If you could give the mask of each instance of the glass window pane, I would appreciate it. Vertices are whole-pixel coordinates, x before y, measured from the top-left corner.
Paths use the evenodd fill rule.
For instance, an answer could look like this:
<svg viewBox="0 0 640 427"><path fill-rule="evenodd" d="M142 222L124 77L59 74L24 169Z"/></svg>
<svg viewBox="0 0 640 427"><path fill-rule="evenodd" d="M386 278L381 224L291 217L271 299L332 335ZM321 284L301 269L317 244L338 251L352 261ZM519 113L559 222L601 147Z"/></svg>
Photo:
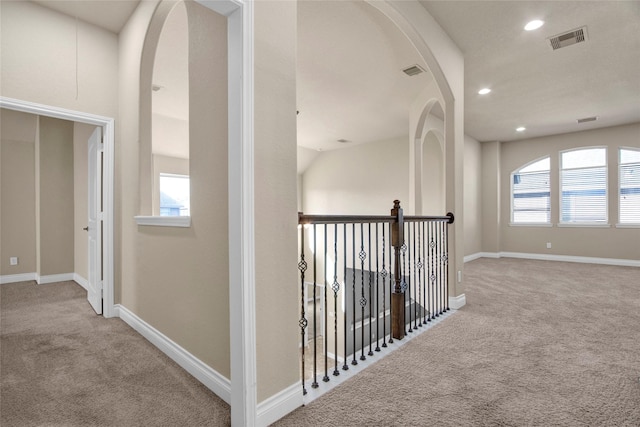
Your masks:
<svg viewBox="0 0 640 427"><path fill-rule="evenodd" d="M619 222L622 224L640 224L640 150L633 150L621 149L620 152L619 181L620 185L619 192Z"/></svg>
<svg viewBox="0 0 640 427"><path fill-rule="evenodd" d="M511 196L512 220L513 223L550 223L550 189L549 185L550 177L550 158L547 157L522 168L512 174L512 192Z"/></svg>
<svg viewBox="0 0 640 427"><path fill-rule="evenodd" d="M189 176L180 175L160 174L160 216L190 216L190 181Z"/></svg>
<svg viewBox="0 0 640 427"><path fill-rule="evenodd" d="M591 148L589 149L582 149L563 152L561 156L561 165L562 169L567 169L600 166L606 166L607 163L606 158L606 148Z"/></svg>

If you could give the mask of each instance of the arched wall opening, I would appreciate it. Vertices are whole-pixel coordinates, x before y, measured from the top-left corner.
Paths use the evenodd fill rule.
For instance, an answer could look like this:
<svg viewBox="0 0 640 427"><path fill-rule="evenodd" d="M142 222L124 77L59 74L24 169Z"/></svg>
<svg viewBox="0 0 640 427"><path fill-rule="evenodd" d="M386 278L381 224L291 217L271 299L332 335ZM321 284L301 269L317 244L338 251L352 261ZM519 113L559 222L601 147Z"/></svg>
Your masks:
<svg viewBox="0 0 640 427"><path fill-rule="evenodd" d="M422 215L442 215L445 210L445 183L444 179L445 167L442 143L443 136L437 130L429 130L424 137L422 144L421 170L422 196Z"/></svg>

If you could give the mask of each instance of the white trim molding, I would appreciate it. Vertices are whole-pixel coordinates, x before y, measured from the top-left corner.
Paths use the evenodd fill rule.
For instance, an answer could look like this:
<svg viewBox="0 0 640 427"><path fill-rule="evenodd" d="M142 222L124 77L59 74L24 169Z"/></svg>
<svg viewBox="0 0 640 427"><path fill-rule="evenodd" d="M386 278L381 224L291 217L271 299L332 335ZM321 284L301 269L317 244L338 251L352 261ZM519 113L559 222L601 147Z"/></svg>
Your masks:
<svg viewBox="0 0 640 427"><path fill-rule="evenodd" d="M88 290L88 280L76 273L73 274L73 279L71 280L75 281L75 282L86 290Z"/></svg>
<svg viewBox="0 0 640 427"><path fill-rule="evenodd" d="M466 296L464 293L454 297L449 296L448 300L450 309L455 310L457 310L461 308L465 305L466 305Z"/></svg>
<svg viewBox="0 0 640 427"><path fill-rule="evenodd" d="M191 216L135 216L134 218L138 226L153 226L176 227L183 227L187 228L191 226Z"/></svg>
<svg viewBox="0 0 640 427"><path fill-rule="evenodd" d="M74 281L74 273L65 273L61 274L47 275L41 276L36 274L36 281L38 285L67 281Z"/></svg>
<svg viewBox="0 0 640 427"><path fill-rule="evenodd" d="M22 282L29 281L36 281L37 273L23 273L21 274L6 275L0 276L0 284L6 284Z"/></svg>
<svg viewBox="0 0 640 427"><path fill-rule="evenodd" d="M231 402L231 381L219 373L194 356L186 350L123 306L118 304L115 309L121 319L174 361L227 403Z"/></svg>
<svg viewBox="0 0 640 427"><path fill-rule="evenodd" d="M287 388L260 403L257 408L257 420L256 425L260 427L266 427L303 405L303 397L300 383L296 382Z"/></svg>
<svg viewBox="0 0 640 427"><path fill-rule="evenodd" d="M103 175L103 211L102 215L103 223L103 285L104 317L114 317L114 212L115 134L115 122L113 118L65 109L60 107L44 105L0 96L0 107L23 112L93 125L102 127L103 131L104 154Z"/></svg>
<svg viewBox="0 0 640 427"><path fill-rule="evenodd" d="M465 257L465 262L471 261L480 258L513 258L539 260L566 262L585 263L634 267L640 267L640 260L591 257L564 255L542 254L531 253L509 252L490 253L486 252L481 252Z"/></svg>

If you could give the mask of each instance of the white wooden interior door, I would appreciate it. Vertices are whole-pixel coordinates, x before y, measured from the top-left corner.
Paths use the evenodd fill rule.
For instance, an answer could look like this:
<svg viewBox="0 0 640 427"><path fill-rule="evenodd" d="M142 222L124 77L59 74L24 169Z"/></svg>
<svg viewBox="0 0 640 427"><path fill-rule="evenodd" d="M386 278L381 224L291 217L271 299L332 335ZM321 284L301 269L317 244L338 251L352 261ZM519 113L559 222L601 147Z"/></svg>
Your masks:
<svg viewBox="0 0 640 427"><path fill-rule="evenodd" d="M88 290L87 297L90 304L97 314L102 314L102 201L102 156L103 152L102 135L102 128L98 126L89 139L88 144L88 177L89 181L88 190L88 227L85 229L88 233Z"/></svg>

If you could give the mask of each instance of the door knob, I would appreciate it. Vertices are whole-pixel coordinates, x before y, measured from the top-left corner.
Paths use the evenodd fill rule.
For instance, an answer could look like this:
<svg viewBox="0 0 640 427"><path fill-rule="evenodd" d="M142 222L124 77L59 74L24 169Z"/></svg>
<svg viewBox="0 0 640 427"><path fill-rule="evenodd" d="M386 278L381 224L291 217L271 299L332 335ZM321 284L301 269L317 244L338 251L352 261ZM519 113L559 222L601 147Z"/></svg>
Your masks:
<svg viewBox="0 0 640 427"><path fill-rule="evenodd" d="M84 227L83 229L84 231L88 231L89 229L88 225L87 227Z"/></svg>

